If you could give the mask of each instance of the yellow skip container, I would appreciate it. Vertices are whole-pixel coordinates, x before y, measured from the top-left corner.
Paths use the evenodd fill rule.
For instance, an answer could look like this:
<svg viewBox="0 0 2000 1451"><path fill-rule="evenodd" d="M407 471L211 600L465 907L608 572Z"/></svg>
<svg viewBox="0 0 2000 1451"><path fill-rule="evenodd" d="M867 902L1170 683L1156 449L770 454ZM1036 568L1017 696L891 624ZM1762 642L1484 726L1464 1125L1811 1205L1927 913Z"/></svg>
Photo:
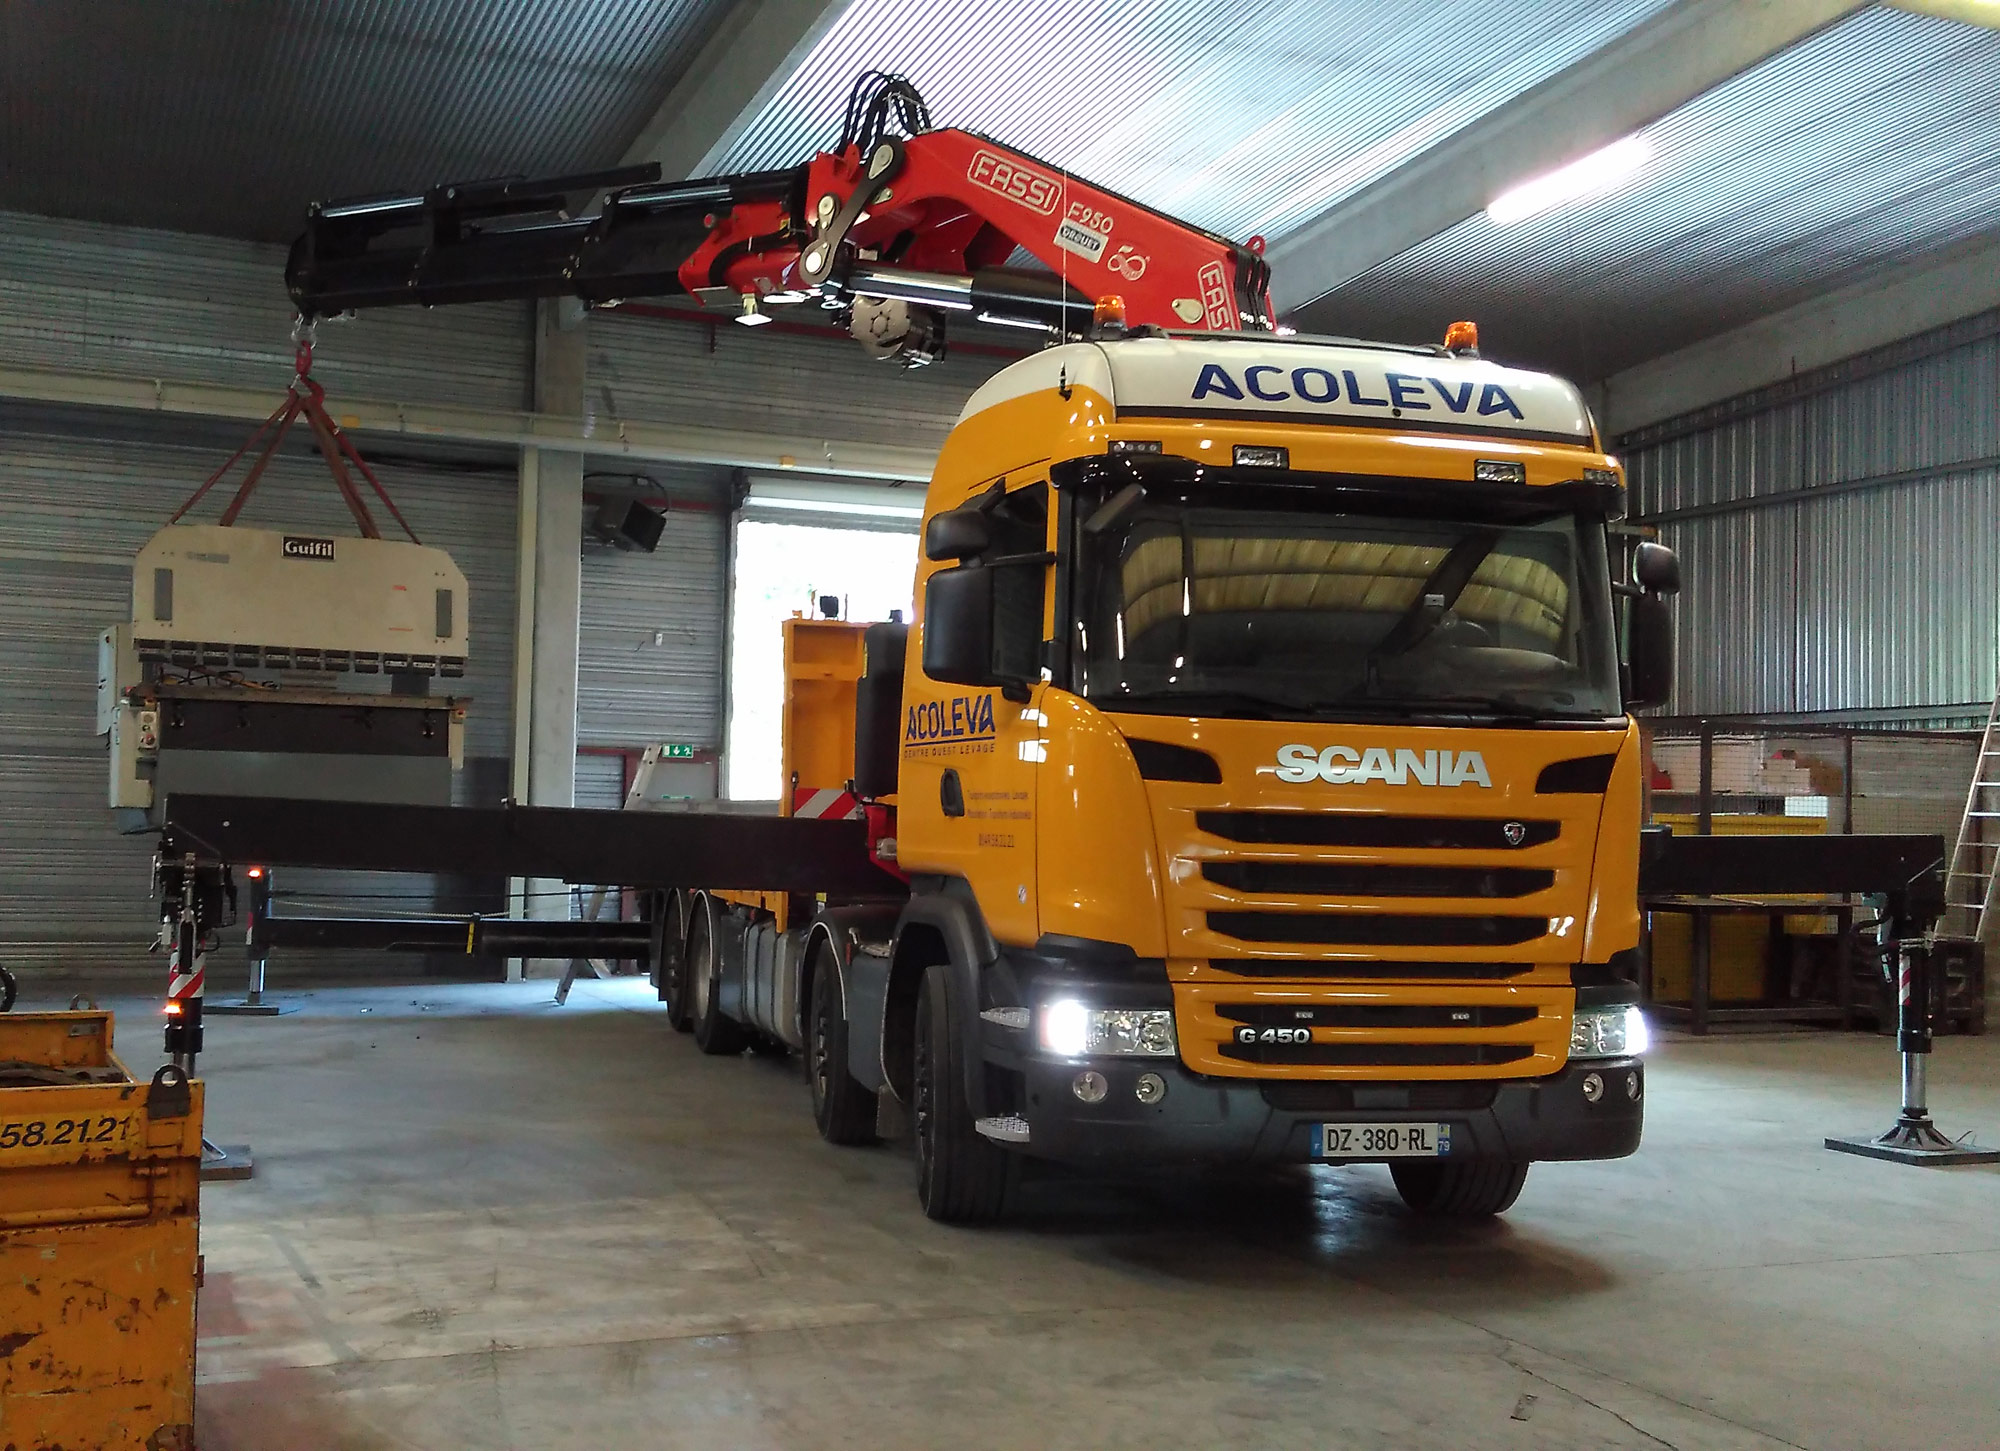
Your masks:
<svg viewBox="0 0 2000 1451"><path fill-rule="evenodd" d="M192 1451L202 1085L164 1067L150 1082L137 1082L111 1051L112 1015L94 1011L0 1015L0 1446Z"/></svg>

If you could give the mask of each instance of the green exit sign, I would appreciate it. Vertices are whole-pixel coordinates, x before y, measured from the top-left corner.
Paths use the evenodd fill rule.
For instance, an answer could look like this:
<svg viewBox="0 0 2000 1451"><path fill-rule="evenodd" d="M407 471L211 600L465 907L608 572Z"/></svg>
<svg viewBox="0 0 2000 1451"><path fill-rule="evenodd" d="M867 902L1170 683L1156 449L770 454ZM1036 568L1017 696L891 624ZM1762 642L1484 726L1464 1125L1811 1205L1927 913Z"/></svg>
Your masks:
<svg viewBox="0 0 2000 1451"><path fill-rule="evenodd" d="M666 743L661 746L661 758L671 760L691 760L697 755L697 749L693 744L683 743Z"/></svg>

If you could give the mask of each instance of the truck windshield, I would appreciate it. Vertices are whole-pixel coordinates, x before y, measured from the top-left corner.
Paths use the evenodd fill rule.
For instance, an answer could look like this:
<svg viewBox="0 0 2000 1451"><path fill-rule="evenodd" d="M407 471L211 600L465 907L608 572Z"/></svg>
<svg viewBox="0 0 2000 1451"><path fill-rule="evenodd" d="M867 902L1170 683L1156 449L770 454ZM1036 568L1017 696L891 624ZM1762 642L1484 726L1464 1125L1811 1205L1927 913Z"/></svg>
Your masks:
<svg viewBox="0 0 2000 1451"><path fill-rule="evenodd" d="M1185 501L1147 502L1094 535L1079 529L1075 581L1075 689L1106 710L1295 719L1460 718L1605 719L1621 711L1604 527L1600 518L1566 512L1528 521L1318 512L1307 509L1214 507Z"/></svg>

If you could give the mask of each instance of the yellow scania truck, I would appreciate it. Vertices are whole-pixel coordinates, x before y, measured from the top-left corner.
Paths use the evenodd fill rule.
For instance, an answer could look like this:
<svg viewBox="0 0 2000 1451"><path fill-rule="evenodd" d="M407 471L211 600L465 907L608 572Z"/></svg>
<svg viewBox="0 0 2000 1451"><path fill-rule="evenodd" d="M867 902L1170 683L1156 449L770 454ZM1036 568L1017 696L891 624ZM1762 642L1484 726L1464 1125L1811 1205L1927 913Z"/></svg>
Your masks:
<svg viewBox="0 0 2000 1451"><path fill-rule="evenodd" d="M1416 1210L1485 1217L1510 1206L1534 1160L1622 1157L1641 1137L1645 1027L1635 1003L1642 753L1631 711L1669 693L1673 555L1618 531L1625 489L1574 386L1486 361L1460 329L1449 347L1406 347L1260 333L1179 333L1115 327L1011 364L972 396L941 454L926 500L913 622L866 626L800 619L787 626L786 804L794 813L864 816L884 890L860 896L676 892L659 980L672 1017L712 1053L786 1044L804 1051L819 1130L836 1144L872 1141L895 1104L913 1131L921 1201L933 1218L977 1222L1001 1212L1015 1159L1132 1165L1383 1162Z"/></svg>

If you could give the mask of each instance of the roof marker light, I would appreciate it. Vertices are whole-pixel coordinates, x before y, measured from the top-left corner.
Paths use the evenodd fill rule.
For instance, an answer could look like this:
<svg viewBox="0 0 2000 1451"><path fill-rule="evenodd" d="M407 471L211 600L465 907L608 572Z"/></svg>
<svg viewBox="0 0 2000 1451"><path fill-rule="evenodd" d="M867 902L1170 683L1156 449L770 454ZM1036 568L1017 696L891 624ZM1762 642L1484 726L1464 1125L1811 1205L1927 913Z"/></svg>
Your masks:
<svg viewBox="0 0 2000 1451"><path fill-rule="evenodd" d="M1255 467L1285 469L1289 467L1289 451L1287 447L1246 445L1238 444L1233 448L1233 464L1238 467Z"/></svg>
<svg viewBox="0 0 2000 1451"><path fill-rule="evenodd" d="M1509 190L1493 200L1486 209L1487 216L1499 226L1511 225L1581 199L1613 189L1630 181L1653 155L1651 145L1644 137L1629 136Z"/></svg>
<svg viewBox="0 0 2000 1451"><path fill-rule="evenodd" d="M1474 459L1474 476L1476 483L1525 484L1527 481L1525 463L1518 461Z"/></svg>

